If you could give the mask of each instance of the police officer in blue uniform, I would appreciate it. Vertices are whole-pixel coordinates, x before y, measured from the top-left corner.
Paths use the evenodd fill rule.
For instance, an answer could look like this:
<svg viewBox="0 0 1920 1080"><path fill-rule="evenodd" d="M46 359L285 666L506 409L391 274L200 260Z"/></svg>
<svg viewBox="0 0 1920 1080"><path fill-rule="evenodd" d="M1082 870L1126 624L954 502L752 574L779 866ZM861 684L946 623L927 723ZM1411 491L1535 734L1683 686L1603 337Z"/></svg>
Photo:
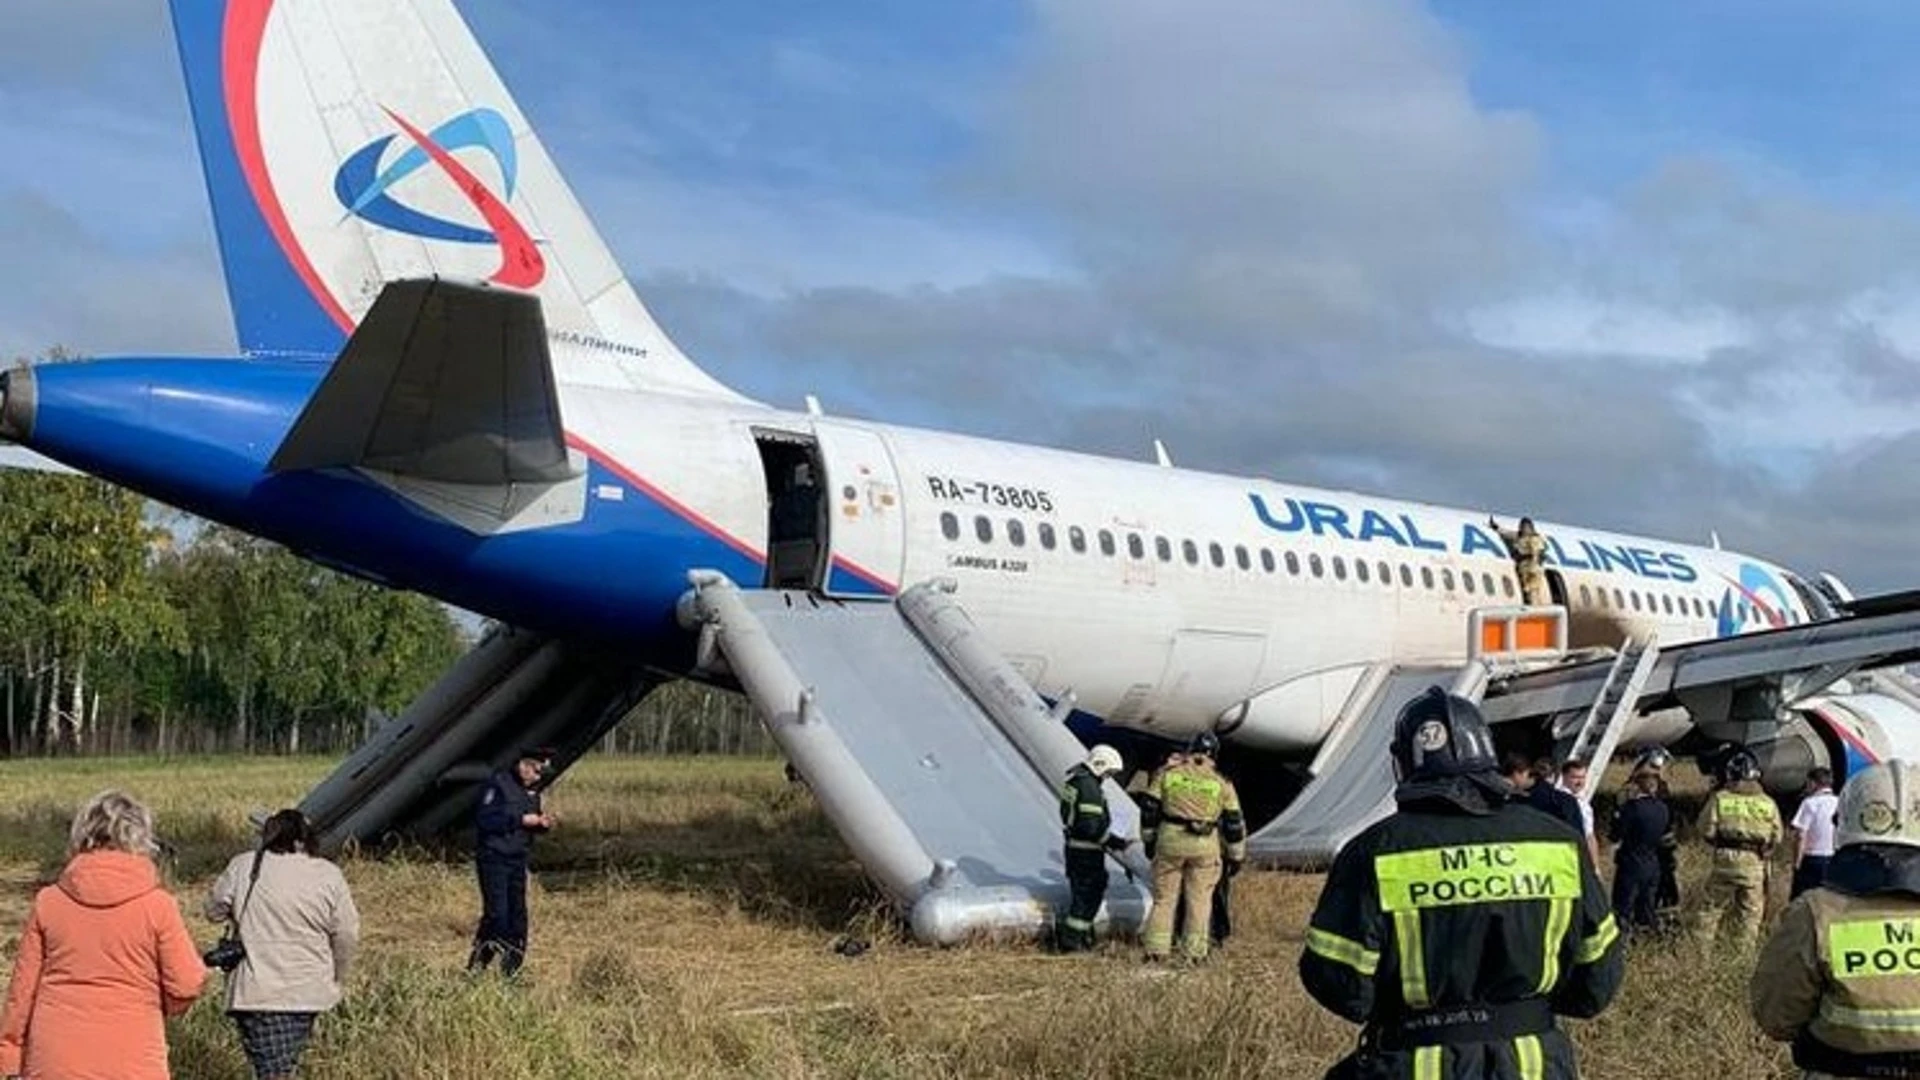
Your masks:
<svg viewBox="0 0 1920 1080"><path fill-rule="evenodd" d="M552 829L555 819L542 811L540 789L547 778L553 752L544 748L521 749L512 767L495 773L481 789L476 810L476 864L484 909L468 964L469 972L484 971L497 954L503 975L513 976L524 962L528 936L526 897L530 846L534 836Z"/></svg>

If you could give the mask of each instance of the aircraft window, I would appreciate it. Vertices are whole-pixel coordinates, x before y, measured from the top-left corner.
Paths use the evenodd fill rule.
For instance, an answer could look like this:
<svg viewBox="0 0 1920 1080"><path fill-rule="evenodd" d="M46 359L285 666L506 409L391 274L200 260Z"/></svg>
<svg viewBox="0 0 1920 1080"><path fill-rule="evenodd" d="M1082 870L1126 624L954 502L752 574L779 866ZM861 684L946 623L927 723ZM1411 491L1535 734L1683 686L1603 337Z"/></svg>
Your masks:
<svg viewBox="0 0 1920 1080"><path fill-rule="evenodd" d="M1464 572L1461 576L1462 587L1467 594L1472 594L1476 592L1476 585L1474 575L1469 572Z"/></svg>
<svg viewBox="0 0 1920 1080"><path fill-rule="evenodd" d="M1357 580L1364 583L1369 581L1370 572L1368 563L1363 560L1356 559L1354 566Z"/></svg>
<svg viewBox="0 0 1920 1080"><path fill-rule="evenodd" d="M1391 566L1386 561L1382 560L1377 565L1378 581L1385 586L1391 586L1393 578Z"/></svg>
<svg viewBox="0 0 1920 1080"><path fill-rule="evenodd" d="M1421 577L1423 585L1426 589L1430 590L1435 587L1435 580L1433 572L1430 567L1421 567Z"/></svg>
<svg viewBox="0 0 1920 1080"><path fill-rule="evenodd" d="M1506 598L1511 599L1516 598L1516 590L1513 578L1504 574L1500 578L1502 589L1502 593Z"/></svg>
<svg viewBox="0 0 1920 1080"><path fill-rule="evenodd" d="M1336 579L1344 581L1347 576L1345 560L1339 556L1334 556L1331 560L1333 572Z"/></svg>
<svg viewBox="0 0 1920 1080"><path fill-rule="evenodd" d="M943 512L940 519L942 533L947 540L958 540L960 535L960 527L956 515L951 512Z"/></svg>
<svg viewBox="0 0 1920 1080"><path fill-rule="evenodd" d="M1236 564L1242 571L1251 569L1251 559L1247 548L1236 544L1235 551Z"/></svg>
<svg viewBox="0 0 1920 1080"><path fill-rule="evenodd" d="M1016 519L1008 519L1006 524L1008 539L1013 546L1019 547L1024 546L1026 538L1024 524Z"/></svg>
<svg viewBox="0 0 1920 1080"><path fill-rule="evenodd" d="M1225 560L1224 553L1221 545L1216 542L1209 544L1208 548L1210 560L1213 566L1218 567L1224 566Z"/></svg>
<svg viewBox="0 0 1920 1080"><path fill-rule="evenodd" d="M1197 545L1190 539L1182 540L1182 551L1185 561L1190 565L1198 565L1199 557Z"/></svg>
<svg viewBox="0 0 1920 1080"><path fill-rule="evenodd" d="M1590 586L1582 584L1579 591L1581 606L1587 606L1591 604Z"/></svg>
<svg viewBox="0 0 1920 1080"><path fill-rule="evenodd" d="M1633 610L1637 611L1641 610L1641 595L1638 591L1633 591L1628 594L1631 599L1631 605Z"/></svg>
<svg viewBox="0 0 1920 1080"><path fill-rule="evenodd" d="M1324 576L1324 567L1320 556L1316 553L1310 555L1308 560L1309 568L1313 576L1317 578Z"/></svg>
<svg viewBox="0 0 1920 1080"><path fill-rule="evenodd" d="M1143 539L1139 533L1129 533L1127 537L1127 544L1129 555L1136 560L1143 560L1145 556L1145 547Z"/></svg>
<svg viewBox="0 0 1920 1080"><path fill-rule="evenodd" d="M1172 562L1172 545L1165 536L1155 538L1155 547L1158 558L1163 562Z"/></svg>
<svg viewBox="0 0 1920 1080"><path fill-rule="evenodd" d="M1285 553L1285 562L1289 575L1298 576L1300 572L1300 562L1296 553L1289 551Z"/></svg>
<svg viewBox="0 0 1920 1080"><path fill-rule="evenodd" d="M1080 526L1070 526L1068 532L1068 538L1071 549L1076 553L1085 553L1087 548L1085 533Z"/></svg>
<svg viewBox="0 0 1920 1080"><path fill-rule="evenodd" d="M1699 618L1705 618L1706 616L1701 599L1697 596L1692 598L1692 606L1695 616Z"/></svg>
<svg viewBox="0 0 1920 1080"><path fill-rule="evenodd" d="M1669 615L1673 614L1673 603L1671 594L1663 594L1661 598L1663 611Z"/></svg>
<svg viewBox="0 0 1920 1080"><path fill-rule="evenodd" d="M1495 595L1495 588L1493 576L1489 573L1482 573L1482 580L1484 591L1489 597Z"/></svg>
<svg viewBox="0 0 1920 1080"><path fill-rule="evenodd" d="M1102 554L1110 557L1116 554L1115 540L1111 532L1103 529L1098 532L1099 547Z"/></svg>
<svg viewBox="0 0 1920 1080"><path fill-rule="evenodd" d="M1449 592L1453 591L1455 587L1453 574L1451 569L1443 569L1441 576L1444 590Z"/></svg>
<svg viewBox="0 0 1920 1080"><path fill-rule="evenodd" d="M993 531L991 521L982 515L975 518L975 533L979 541L983 543L990 543L993 538Z"/></svg>
<svg viewBox="0 0 1920 1080"><path fill-rule="evenodd" d="M1738 609L1740 621L1743 625L1750 620L1751 614L1751 609L1748 603L1742 601Z"/></svg>
<svg viewBox="0 0 1920 1080"><path fill-rule="evenodd" d="M1262 548L1260 552L1260 558L1263 570L1267 573L1271 574L1276 571L1276 563L1272 551L1269 549Z"/></svg>
<svg viewBox="0 0 1920 1080"><path fill-rule="evenodd" d="M1412 568L1405 564L1401 564L1399 568L1399 575L1402 586L1406 588L1412 588L1414 583Z"/></svg>
<svg viewBox="0 0 1920 1080"><path fill-rule="evenodd" d="M1055 550L1057 542L1055 531L1051 524L1043 522L1037 526L1038 537L1042 547L1048 550Z"/></svg>

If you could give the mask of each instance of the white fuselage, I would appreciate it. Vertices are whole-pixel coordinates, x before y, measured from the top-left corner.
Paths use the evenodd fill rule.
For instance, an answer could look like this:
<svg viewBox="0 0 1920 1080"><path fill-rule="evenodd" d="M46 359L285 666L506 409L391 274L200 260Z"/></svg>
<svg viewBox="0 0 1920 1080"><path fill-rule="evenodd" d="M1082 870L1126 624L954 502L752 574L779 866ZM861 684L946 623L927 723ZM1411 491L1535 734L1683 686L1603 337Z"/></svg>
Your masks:
<svg viewBox="0 0 1920 1080"><path fill-rule="evenodd" d="M1470 610L1521 604L1513 563L1486 513L1254 480L839 418L789 413L734 403L563 387L562 406L570 428L737 545L763 554L768 546L768 494L755 439L773 433L815 439L823 466L828 539L836 569L825 590L850 596L947 576L958 583L958 599L1012 663L1049 697L1074 694L1081 708L1115 724L1177 738L1213 726L1235 705L1257 699L1239 738L1268 748L1305 750L1315 746L1365 665L1381 661L1465 658ZM1615 645L1628 633L1655 632L1668 644L1804 621L1809 613L1782 569L1737 553L1541 522L1578 645Z"/></svg>

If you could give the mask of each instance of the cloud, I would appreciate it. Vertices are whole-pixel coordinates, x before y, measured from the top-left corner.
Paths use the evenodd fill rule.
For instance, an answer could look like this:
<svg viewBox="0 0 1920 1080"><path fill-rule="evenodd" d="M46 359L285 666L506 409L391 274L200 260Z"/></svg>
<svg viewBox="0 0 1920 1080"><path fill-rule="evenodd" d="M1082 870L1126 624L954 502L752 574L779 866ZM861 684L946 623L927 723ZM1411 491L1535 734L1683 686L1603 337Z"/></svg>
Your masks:
<svg viewBox="0 0 1920 1080"><path fill-rule="evenodd" d="M1716 528L1729 544L1844 571L1869 588L1911 581L1906 554L1884 539L1920 530L1920 497L1874 503L1863 462L1890 478L1920 444L1906 413L1913 394L1920 218L1896 205L1837 204L1812 195L1792 173L1696 157L1677 158L1567 214L1538 178L1553 141L1529 116L1476 103L1462 50L1423 6L1398 0L1275 6L1258 0L1035 2L1035 31L983 119L979 153L955 187L1059 245L1064 269L916 286L745 288L723 278L648 293L698 357L713 332L736 382L789 394L827 384L885 416L1141 459L1160 436L1183 465L1362 489L1703 542Z"/></svg>
<svg viewBox="0 0 1920 1080"><path fill-rule="evenodd" d="M84 354L231 354L235 349L223 283L198 248L129 252L91 231L65 210L34 194L0 194L0 232L16 250L34 252L34 258L0 261L0 357L39 354L56 345Z"/></svg>

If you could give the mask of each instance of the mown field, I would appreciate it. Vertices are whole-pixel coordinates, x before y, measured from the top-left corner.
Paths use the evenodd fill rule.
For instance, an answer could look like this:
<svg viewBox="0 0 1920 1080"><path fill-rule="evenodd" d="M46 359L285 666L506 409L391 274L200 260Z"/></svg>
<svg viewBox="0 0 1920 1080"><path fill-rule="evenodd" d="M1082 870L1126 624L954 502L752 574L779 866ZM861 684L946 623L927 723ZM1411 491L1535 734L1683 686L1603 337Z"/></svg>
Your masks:
<svg viewBox="0 0 1920 1080"><path fill-rule="evenodd" d="M1149 968L1123 943L1091 957L1057 958L1015 945L933 951L905 940L804 791L785 784L777 761L605 759L588 761L564 778L550 797L562 826L537 854L529 978L511 987L460 972L479 909L470 867L453 851L344 863L365 921L365 942L348 1003L326 1021L307 1062L307 1078L755 1077L1318 1077L1352 1040L1352 1030L1313 1006L1293 973L1317 878L1252 872L1236 883L1237 938L1213 964L1180 973ZM70 811L98 788L119 785L154 804L174 856L168 873L202 941L218 935L196 912L212 875L244 842L246 811L293 803L332 763L315 758L0 762L0 937L8 964L33 890L58 871ZM1572 1026L1587 1077L1628 1080L1700 1075L1748 1078L1796 1075L1745 1017L1748 960L1677 942L1636 947L1623 997L1601 1020ZM176 1077L236 1080L249 1076L213 991L171 1031ZM833 946L849 933L873 944L862 956L840 956ZM1701 863L1689 852L1686 886L1697 880Z"/></svg>

